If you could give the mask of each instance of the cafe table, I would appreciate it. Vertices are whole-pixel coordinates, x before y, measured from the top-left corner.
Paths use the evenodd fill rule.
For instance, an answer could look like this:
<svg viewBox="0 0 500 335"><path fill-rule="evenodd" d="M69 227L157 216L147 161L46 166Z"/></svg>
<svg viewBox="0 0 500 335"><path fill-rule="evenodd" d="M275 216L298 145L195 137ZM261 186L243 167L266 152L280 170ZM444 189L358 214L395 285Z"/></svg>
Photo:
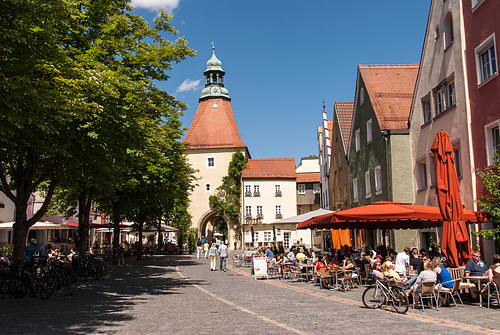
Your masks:
<svg viewBox="0 0 500 335"><path fill-rule="evenodd" d="M301 271L305 273L306 279L307 281L314 280L314 277L313 272L314 266L313 264L305 263L299 263L298 265L301 270ZM308 278L310 277L311 279Z"/></svg>
<svg viewBox="0 0 500 335"><path fill-rule="evenodd" d="M474 281L478 283L478 288L479 294L478 292L479 298L479 303L480 301L479 307L482 307L482 289L481 285L483 280L488 280L488 276L486 275L482 275L484 276L466 276L461 279L465 280L469 280ZM473 289L475 288L470 288Z"/></svg>

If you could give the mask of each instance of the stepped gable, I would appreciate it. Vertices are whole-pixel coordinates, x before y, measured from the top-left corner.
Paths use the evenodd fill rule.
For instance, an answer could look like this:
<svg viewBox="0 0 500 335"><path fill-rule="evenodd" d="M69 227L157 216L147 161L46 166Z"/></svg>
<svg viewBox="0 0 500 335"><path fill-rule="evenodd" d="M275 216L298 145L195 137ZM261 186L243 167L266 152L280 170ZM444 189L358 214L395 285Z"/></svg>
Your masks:
<svg viewBox="0 0 500 335"><path fill-rule="evenodd" d="M247 166L242 172L242 178L296 178L295 165L295 158L270 158L268 159L249 159L247 162Z"/></svg>
<svg viewBox="0 0 500 335"><path fill-rule="evenodd" d="M411 108L412 100L418 73L419 65L414 64L408 65L359 65L359 70L365 84L369 98L377 117L381 130L398 129L408 129L408 120Z"/></svg>
<svg viewBox="0 0 500 335"><path fill-rule="evenodd" d="M335 108L340 128L344 146L346 152L348 151L348 147L351 130L353 114L354 110L354 102L335 102Z"/></svg>
<svg viewBox="0 0 500 335"><path fill-rule="evenodd" d="M197 111L185 138L181 141L189 143L189 149L214 148L242 148L246 147L240 135L231 106L230 101L221 98L217 99L213 98L201 101ZM213 107L216 103L216 108Z"/></svg>

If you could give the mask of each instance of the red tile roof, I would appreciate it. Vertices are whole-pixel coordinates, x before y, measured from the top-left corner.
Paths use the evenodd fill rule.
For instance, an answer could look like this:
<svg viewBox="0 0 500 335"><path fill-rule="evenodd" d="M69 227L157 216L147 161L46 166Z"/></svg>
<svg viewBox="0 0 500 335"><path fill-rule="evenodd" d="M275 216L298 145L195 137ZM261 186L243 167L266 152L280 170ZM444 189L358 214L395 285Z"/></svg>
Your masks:
<svg viewBox="0 0 500 335"><path fill-rule="evenodd" d="M335 102L334 109L337 116L343 141L345 152L347 152L348 148L353 116L354 106L354 102Z"/></svg>
<svg viewBox="0 0 500 335"><path fill-rule="evenodd" d="M240 135L231 106L230 101L222 99L209 99L200 102L200 104L187 133L182 142L189 142L189 149L212 148L219 148L246 147ZM214 104L217 104L217 108L214 110Z"/></svg>
<svg viewBox="0 0 500 335"><path fill-rule="evenodd" d="M295 167L295 158L271 158L269 159L249 159L247 162L247 166L242 172L242 178L296 178Z"/></svg>
<svg viewBox="0 0 500 335"><path fill-rule="evenodd" d="M367 92L377 117L381 130L396 129L407 129L412 100L419 67L419 65L413 64L411 65L359 65L359 70L365 84Z"/></svg>
<svg viewBox="0 0 500 335"><path fill-rule="evenodd" d="M319 172L317 173L299 173L298 172L296 181L297 183L316 182L320 182L320 174Z"/></svg>

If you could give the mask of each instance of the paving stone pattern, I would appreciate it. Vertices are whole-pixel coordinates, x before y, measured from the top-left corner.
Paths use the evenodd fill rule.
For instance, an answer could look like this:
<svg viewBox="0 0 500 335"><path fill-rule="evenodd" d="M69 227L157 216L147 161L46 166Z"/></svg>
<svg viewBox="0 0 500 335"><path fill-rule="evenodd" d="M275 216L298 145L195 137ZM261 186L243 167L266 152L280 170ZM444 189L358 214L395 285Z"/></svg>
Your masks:
<svg viewBox="0 0 500 335"><path fill-rule="evenodd" d="M101 281L89 281L80 285L72 297L56 295L44 301L39 298L26 297L21 299L0 295L0 317L2 321L1 334L231 334L372 334L396 329L402 333L466 334L477 333L500 334L500 308L480 308L475 304L467 304L463 307L444 307L439 310L411 310L405 315L396 314L389 309L368 310L362 306L361 297L364 287L358 287L349 292L321 290L310 283L289 282L285 280L256 280L251 277L249 268L233 268L228 261L228 272L210 271L209 260L199 259L192 255L173 255L169 256L154 256L142 261L128 260L125 266L111 266L109 277Z"/></svg>

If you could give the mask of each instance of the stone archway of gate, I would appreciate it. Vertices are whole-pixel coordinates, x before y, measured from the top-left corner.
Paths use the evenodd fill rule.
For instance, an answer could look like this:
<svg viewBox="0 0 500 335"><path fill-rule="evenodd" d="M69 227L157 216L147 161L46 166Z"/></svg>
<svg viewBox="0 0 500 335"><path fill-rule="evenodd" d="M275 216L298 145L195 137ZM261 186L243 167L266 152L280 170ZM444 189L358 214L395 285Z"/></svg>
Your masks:
<svg viewBox="0 0 500 335"><path fill-rule="evenodd" d="M199 221L197 226L198 226L199 237L205 236L209 241L211 241L213 237L214 228L216 224L218 217L218 215L213 211L208 211L201 217Z"/></svg>

